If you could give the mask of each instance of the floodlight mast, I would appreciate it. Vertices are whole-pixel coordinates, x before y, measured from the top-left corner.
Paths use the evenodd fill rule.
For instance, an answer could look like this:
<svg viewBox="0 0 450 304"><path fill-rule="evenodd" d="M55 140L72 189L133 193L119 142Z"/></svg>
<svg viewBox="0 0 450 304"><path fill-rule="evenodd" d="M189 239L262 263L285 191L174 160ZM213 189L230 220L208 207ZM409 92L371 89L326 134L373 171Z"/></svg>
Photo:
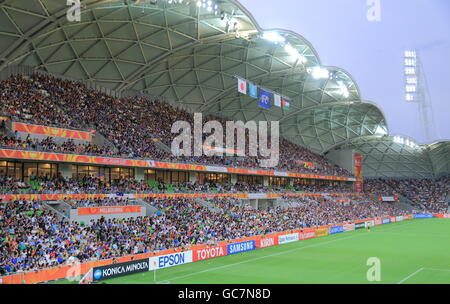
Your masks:
<svg viewBox="0 0 450 304"><path fill-rule="evenodd" d="M406 50L404 53L404 68L405 90L405 100L408 102L413 102L418 104L418 111L421 125L424 135L425 142L431 142L439 138L436 127L432 105L428 89L427 80L419 54L417 50Z"/></svg>

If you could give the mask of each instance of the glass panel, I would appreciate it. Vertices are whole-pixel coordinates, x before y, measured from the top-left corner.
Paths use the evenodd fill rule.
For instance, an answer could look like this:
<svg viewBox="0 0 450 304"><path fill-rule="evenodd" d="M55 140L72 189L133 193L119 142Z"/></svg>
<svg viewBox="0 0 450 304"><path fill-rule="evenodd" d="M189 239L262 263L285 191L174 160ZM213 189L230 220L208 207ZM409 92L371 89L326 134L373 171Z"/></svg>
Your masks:
<svg viewBox="0 0 450 304"><path fill-rule="evenodd" d="M37 175L37 163L25 163L24 166L24 176L25 180L30 180L28 179L35 178Z"/></svg>
<svg viewBox="0 0 450 304"><path fill-rule="evenodd" d="M179 181L179 172L175 171L176 172L172 172L171 181L173 183L178 183Z"/></svg>
<svg viewBox="0 0 450 304"><path fill-rule="evenodd" d="M1 167L0 165L0 176L6 176L7 170L7 168L5 167Z"/></svg>
<svg viewBox="0 0 450 304"><path fill-rule="evenodd" d="M98 177L99 173L99 169L100 169L99 167L91 166L89 168L89 175L92 177Z"/></svg>
<svg viewBox="0 0 450 304"><path fill-rule="evenodd" d="M119 180L120 178L120 168L112 168L111 173L112 179L115 180Z"/></svg>

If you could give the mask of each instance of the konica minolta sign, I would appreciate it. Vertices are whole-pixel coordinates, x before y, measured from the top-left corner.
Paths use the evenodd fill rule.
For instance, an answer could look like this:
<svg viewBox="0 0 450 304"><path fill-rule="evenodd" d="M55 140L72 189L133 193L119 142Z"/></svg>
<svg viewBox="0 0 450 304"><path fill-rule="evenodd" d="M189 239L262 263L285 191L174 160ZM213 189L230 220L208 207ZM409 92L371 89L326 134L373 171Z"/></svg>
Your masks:
<svg viewBox="0 0 450 304"><path fill-rule="evenodd" d="M97 267L93 269L93 280L98 281L110 279L128 275L138 273L145 272L149 271L149 259L137 260L105 266Z"/></svg>

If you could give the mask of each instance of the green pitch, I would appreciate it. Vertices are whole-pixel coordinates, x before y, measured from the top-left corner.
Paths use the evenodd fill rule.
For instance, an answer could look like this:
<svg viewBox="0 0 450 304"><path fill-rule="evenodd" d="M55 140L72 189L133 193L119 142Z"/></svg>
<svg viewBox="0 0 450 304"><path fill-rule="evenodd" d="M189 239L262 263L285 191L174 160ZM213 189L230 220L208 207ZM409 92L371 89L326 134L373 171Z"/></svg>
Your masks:
<svg viewBox="0 0 450 304"><path fill-rule="evenodd" d="M420 284L435 283L450 284L450 219L420 219L373 227L371 233L364 229L262 249L164 269L156 271L156 284L209 284L281 283L288 284L311 283L369 283L406 284L413 283ZM150 272L105 281L109 284L154 284L154 272ZM367 273L373 264L367 265L368 258L377 257L380 262L381 282L370 282L367 278Z"/></svg>

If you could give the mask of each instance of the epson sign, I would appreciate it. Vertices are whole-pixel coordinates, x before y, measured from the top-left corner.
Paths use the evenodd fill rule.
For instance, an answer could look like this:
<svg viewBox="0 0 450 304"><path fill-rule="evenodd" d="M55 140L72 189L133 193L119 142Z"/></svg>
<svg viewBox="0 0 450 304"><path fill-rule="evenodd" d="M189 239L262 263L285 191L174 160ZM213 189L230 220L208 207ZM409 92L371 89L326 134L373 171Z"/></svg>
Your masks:
<svg viewBox="0 0 450 304"><path fill-rule="evenodd" d="M145 272L149 271L149 259L143 259L141 260L129 261L129 262L114 264L106 266L96 267L93 270L93 277L94 281L98 281L110 279L138 273Z"/></svg>
<svg viewBox="0 0 450 304"><path fill-rule="evenodd" d="M150 258L150 270L165 268L192 262L192 251L186 251L188 252L183 252L175 253L167 255L159 256Z"/></svg>

